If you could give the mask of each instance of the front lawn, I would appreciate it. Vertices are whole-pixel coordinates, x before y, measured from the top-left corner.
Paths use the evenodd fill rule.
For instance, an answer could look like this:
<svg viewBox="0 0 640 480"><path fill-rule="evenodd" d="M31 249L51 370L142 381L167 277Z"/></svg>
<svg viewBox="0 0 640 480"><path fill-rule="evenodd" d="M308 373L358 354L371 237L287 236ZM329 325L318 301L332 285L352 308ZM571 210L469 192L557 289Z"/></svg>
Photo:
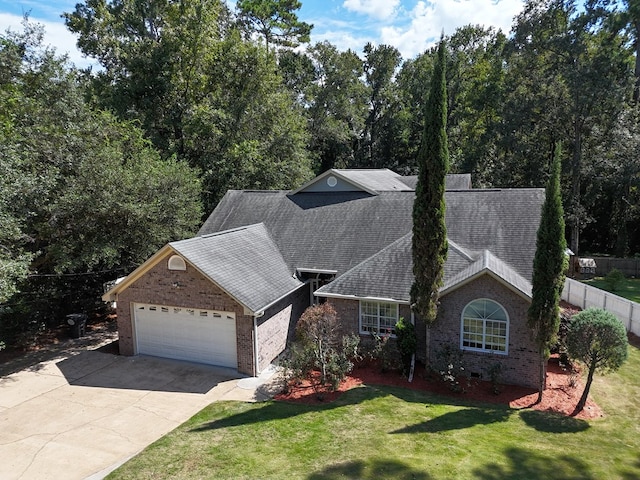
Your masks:
<svg viewBox="0 0 640 480"><path fill-rule="evenodd" d="M581 281L584 283L603 290L608 291L614 294L635 302L640 303L640 279L634 278L625 278L621 282L619 287L615 291L610 289L603 277L595 277L597 278Z"/></svg>
<svg viewBox="0 0 640 480"><path fill-rule="evenodd" d="M533 410L515 410L495 405L466 403L463 396L454 399L395 387L362 387L351 390L334 402L320 407L276 402L257 403L215 402L110 475L109 479L372 479L551 479L621 479L640 478L640 349L630 346L630 358L618 373L595 379L591 392L606 414L604 418L586 421Z"/></svg>

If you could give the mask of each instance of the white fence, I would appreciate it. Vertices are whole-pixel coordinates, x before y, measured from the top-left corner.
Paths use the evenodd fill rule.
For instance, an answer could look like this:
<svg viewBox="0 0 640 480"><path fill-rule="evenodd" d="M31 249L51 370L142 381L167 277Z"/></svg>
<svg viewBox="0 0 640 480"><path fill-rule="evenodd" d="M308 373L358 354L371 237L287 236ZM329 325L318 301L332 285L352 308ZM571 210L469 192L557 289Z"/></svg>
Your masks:
<svg viewBox="0 0 640 480"><path fill-rule="evenodd" d="M580 307L584 309L591 307L599 307L604 309L615 315L620 319L627 329L636 335L640 335L640 304L631 301L616 295L571 279L567 277L562 294L562 299L573 305Z"/></svg>

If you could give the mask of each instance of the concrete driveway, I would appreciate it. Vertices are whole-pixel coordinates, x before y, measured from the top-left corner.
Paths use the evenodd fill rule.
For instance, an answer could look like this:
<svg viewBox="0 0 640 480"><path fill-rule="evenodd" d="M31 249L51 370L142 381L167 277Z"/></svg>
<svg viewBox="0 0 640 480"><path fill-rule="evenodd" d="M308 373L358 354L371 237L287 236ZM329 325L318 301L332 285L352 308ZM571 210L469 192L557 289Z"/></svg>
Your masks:
<svg viewBox="0 0 640 480"><path fill-rule="evenodd" d="M95 350L66 351L57 358L41 362L0 378L0 479L98 479L157 439L178 426L211 402L222 400L256 401L269 398L268 374L260 378L239 378L236 372L226 369L142 356L125 357Z"/></svg>

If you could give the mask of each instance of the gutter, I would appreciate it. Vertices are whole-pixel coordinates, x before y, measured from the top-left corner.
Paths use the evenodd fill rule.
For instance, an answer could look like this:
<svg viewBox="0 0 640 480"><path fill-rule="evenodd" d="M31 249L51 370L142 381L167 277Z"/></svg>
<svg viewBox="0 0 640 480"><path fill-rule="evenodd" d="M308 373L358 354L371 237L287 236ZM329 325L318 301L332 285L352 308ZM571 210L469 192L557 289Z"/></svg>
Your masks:
<svg viewBox="0 0 640 480"><path fill-rule="evenodd" d="M330 293L319 292L316 296L324 297L329 298L334 298L352 300L366 300L382 302L395 303L405 305L410 305L410 301L400 300L392 298L382 297L365 296L349 295Z"/></svg>
<svg viewBox="0 0 640 480"><path fill-rule="evenodd" d="M259 318L263 316L266 310L294 292L306 285L306 283L300 283L302 284L295 287L295 288L282 295L260 309L254 312L250 310L250 315L254 316L255 318Z"/></svg>

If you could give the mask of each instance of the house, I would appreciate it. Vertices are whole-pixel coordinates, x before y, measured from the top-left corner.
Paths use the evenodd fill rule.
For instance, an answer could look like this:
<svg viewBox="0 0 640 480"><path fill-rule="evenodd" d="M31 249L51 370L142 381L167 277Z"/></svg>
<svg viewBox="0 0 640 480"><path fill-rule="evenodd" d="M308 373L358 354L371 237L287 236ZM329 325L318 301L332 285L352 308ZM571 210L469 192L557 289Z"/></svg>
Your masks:
<svg viewBox="0 0 640 480"><path fill-rule="evenodd" d="M116 301L121 354L147 354L226 366L248 375L257 375L281 353L291 338L298 317L311 302L326 301L334 304L346 332L354 332L369 338L372 332L390 333L399 316L414 320L418 334L418 359L433 361L441 349L449 345L461 350L471 374L482 378L491 364L501 362L504 382L537 387L540 357L525 319L532 294L531 278L537 231L544 194L543 189L472 189L470 175L448 175L445 197L449 247L437 321L429 330L410 310L410 289L412 282L412 208L417 177L403 177L389 170L329 170L294 191L229 191L202 226L196 237L168 244L102 297L106 301Z"/></svg>

